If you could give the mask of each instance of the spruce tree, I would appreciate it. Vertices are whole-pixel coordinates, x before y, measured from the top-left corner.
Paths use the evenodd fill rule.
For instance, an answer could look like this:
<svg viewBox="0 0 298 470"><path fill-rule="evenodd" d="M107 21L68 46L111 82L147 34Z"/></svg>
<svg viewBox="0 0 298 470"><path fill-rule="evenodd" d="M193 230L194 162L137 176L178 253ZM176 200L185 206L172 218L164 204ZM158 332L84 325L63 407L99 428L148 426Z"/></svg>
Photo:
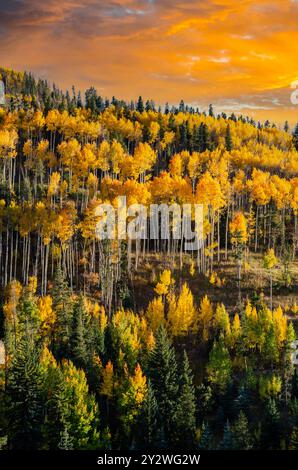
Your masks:
<svg viewBox="0 0 298 470"><path fill-rule="evenodd" d="M182 369L179 381L178 405L175 419L176 425L176 433L177 431L176 440L177 444L184 447L191 448L194 446L196 422L196 404L195 389L193 383L193 377L186 352L184 350Z"/></svg>
<svg viewBox="0 0 298 470"><path fill-rule="evenodd" d="M248 413L251 402L251 397L249 391L246 387L242 386L239 389L237 397L234 400L234 410L237 414L241 412L239 411L243 411L244 413Z"/></svg>
<svg viewBox="0 0 298 470"><path fill-rule="evenodd" d="M202 425L201 436L199 442L199 450L212 450L212 435L209 424L208 422L206 425L204 421Z"/></svg>
<svg viewBox="0 0 298 470"><path fill-rule="evenodd" d="M239 415L233 426L234 448L238 450L248 450L252 448L252 443L248 425L248 421L245 415L241 410L239 414Z"/></svg>
<svg viewBox="0 0 298 470"><path fill-rule="evenodd" d="M298 450L298 426L294 426L291 433L289 443L288 449L291 450Z"/></svg>
<svg viewBox="0 0 298 470"><path fill-rule="evenodd" d="M161 327L157 332L155 345L149 357L148 362L149 376L151 380L158 406L160 415L160 424L162 423L164 428L165 438L171 441L174 439L175 431L177 409L178 389L177 366L174 349L167 335L165 328Z"/></svg>
<svg viewBox="0 0 298 470"><path fill-rule="evenodd" d="M225 142L226 149L227 151L231 151L233 148L233 143L231 135L230 125L228 124L226 129Z"/></svg>
<svg viewBox="0 0 298 470"><path fill-rule="evenodd" d="M274 449L279 449L280 445L280 414L277 407L275 399L270 398L266 405L265 415L265 419L263 420L262 435L261 439L262 443L262 448L269 449L269 450Z"/></svg>
<svg viewBox="0 0 298 470"><path fill-rule="evenodd" d="M157 421L158 409L157 402L154 395L154 391L150 380L148 380L147 391L146 396L142 404L142 406L138 420L136 439L139 446L143 449L153 448L156 442L157 426Z"/></svg>
<svg viewBox="0 0 298 470"><path fill-rule="evenodd" d="M73 448L73 440L69 434L68 431L67 426L65 426L60 434L60 438L59 442L58 447L60 450L72 450Z"/></svg>
<svg viewBox="0 0 298 470"><path fill-rule="evenodd" d="M45 422L43 428L43 434L44 444L47 449L54 450L59 448L61 437L65 432L66 427L65 420L65 414L68 407L68 402L65 389L64 377L59 367L55 367L49 366L46 371L46 376L44 382L44 392L46 399L46 405Z"/></svg>
<svg viewBox="0 0 298 470"><path fill-rule="evenodd" d="M234 449L234 442L233 435L228 419L224 427L223 437L219 445L219 449L222 450L230 450Z"/></svg>
<svg viewBox="0 0 298 470"><path fill-rule="evenodd" d="M293 133L293 142L296 149L298 152L298 122Z"/></svg>
<svg viewBox="0 0 298 470"><path fill-rule="evenodd" d="M60 264L59 263L55 274L54 283L51 293L53 300L53 308L56 314L56 322L54 336L53 348L56 355L59 359L70 356L70 343L72 327L72 319L73 303L71 297L71 293Z"/></svg>
<svg viewBox="0 0 298 470"><path fill-rule="evenodd" d="M141 96L139 96L137 104L136 109L138 112L143 113L145 108L144 109L144 104L143 100Z"/></svg>
<svg viewBox="0 0 298 470"><path fill-rule="evenodd" d="M209 149L209 133L207 125L203 123L201 123L199 127L197 136L194 143L194 150L196 150L202 153Z"/></svg>
<svg viewBox="0 0 298 470"><path fill-rule="evenodd" d="M84 299L81 294L74 306L73 317L73 324L71 342L71 355L75 364L80 367L85 367L87 363L87 324L87 315L84 303Z"/></svg>
<svg viewBox="0 0 298 470"><path fill-rule="evenodd" d="M42 420L44 403L42 397L42 375L39 362L39 351L29 337L24 337L19 343L8 371L6 394L8 415L8 447L11 449L39 449L41 445L42 435Z"/></svg>

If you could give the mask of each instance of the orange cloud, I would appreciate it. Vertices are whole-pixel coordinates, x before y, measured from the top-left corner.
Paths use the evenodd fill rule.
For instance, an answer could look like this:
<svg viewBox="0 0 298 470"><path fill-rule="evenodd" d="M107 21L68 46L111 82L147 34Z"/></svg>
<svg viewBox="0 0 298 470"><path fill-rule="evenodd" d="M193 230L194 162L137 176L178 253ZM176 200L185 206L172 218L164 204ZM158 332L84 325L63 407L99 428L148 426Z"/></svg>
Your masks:
<svg viewBox="0 0 298 470"><path fill-rule="evenodd" d="M21 70L28 69L65 87L69 87L73 84L82 89L94 84L105 97L114 95L128 99L135 98L140 94L162 104L166 102L178 103L181 98L188 102L205 108L210 101L220 110L225 109L253 114L257 117L266 114L277 121L283 120L287 114L292 122L298 119L298 107L293 107L290 101L290 84L298 77L297 54L298 31L296 23L298 3L291 0L212 0L89 0L48 0L44 2L37 0L0 0L0 19L1 65Z"/></svg>

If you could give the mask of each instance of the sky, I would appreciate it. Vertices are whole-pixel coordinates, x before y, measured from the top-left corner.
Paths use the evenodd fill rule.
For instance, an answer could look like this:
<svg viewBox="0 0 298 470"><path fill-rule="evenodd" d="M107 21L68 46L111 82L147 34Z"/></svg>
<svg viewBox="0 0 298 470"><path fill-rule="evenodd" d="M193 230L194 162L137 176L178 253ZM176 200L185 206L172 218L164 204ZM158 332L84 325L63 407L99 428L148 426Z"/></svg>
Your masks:
<svg viewBox="0 0 298 470"><path fill-rule="evenodd" d="M249 115L256 119L270 119L280 124L288 119L291 124L298 122L298 104L291 103L291 84L298 79L298 0L50 0L0 0L0 65L20 71L30 70L38 77L45 78L64 89L74 85L82 91L93 84L102 96L123 98L127 100L136 99L140 94L146 99L152 99L158 104L178 104L181 99L191 105L206 109L209 103L213 104L216 112L235 112Z"/></svg>

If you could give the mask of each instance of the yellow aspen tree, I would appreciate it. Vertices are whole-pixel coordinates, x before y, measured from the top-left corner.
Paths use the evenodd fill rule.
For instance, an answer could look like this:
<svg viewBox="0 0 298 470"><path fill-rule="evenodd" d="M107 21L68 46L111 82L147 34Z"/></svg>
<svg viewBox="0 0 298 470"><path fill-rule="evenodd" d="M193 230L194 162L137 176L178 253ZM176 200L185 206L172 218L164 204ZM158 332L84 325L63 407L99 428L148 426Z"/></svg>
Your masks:
<svg viewBox="0 0 298 470"><path fill-rule="evenodd" d="M281 306L277 306L279 307L273 311L273 322L275 333L279 348L281 348L286 339L287 329L287 319L282 310Z"/></svg>
<svg viewBox="0 0 298 470"><path fill-rule="evenodd" d="M192 260L190 265L189 272L190 276L193 277L194 277L195 273L195 264L193 260Z"/></svg>
<svg viewBox="0 0 298 470"><path fill-rule="evenodd" d="M239 338L242 332L242 329L239 315L237 312L234 316L232 324L232 334L236 339Z"/></svg>
<svg viewBox="0 0 298 470"><path fill-rule="evenodd" d="M115 382L113 365L111 361L108 361L105 368L102 371L102 382L100 388L100 394L104 396L109 400L113 399L114 394L114 390Z"/></svg>
<svg viewBox="0 0 298 470"><path fill-rule="evenodd" d="M186 283L184 283L180 294L175 300L170 302L168 314L168 318L169 328L173 336L178 336L185 335L191 331L195 330L196 326L197 314L194 302L193 296Z"/></svg>
<svg viewBox="0 0 298 470"><path fill-rule="evenodd" d="M155 298L151 301L150 301L147 309L145 314L149 325L153 332L154 334L159 328L159 327L165 324L164 305L164 303L161 296L160 296L156 298Z"/></svg>
<svg viewBox="0 0 298 470"><path fill-rule="evenodd" d="M136 406L139 407L143 401L145 396L147 392L147 384L146 377L143 373L141 368L139 364L137 364L134 371L134 375L130 377L130 383L133 391L134 399Z"/></svg>
<svg viewBox="0 0 298 470"><path fill-rule="evenodd" d="M48 186L48 197L51 197L57 194L59 190L60 181L61 179L61 174L58 172L53 172L50 177L50 180Z"/></svg>
<svg viewBox="0 0 298 470"><path fill-rule="evenodd" d="M49 334L52 330L54 326L56 319L56 315L52 307L52 299L50 295L47 295L43 297L39 297L38 300L37 304L38 306L41 323L41 329L44 334Z"/></svg>
<svg viewBox="0 0 298 470"><path fill-rule="evenodd" d="M213 309L210 301L206 294L202 299L200 303L200 305L198 317L198 323L199 329L202 333L202 337L204 341L207 341L209 338L210 329L212 325L213 313Z"/></svg>
<svg viewBox="0 0 298 470"><path fill-rule="evenodd" d="M165 297L169 292L170 287L174 284L174 280L173 280L171 275L171 271L166 269L160 274L159 281L154 289L156 294Z"/></svg>
<svg viewBox="0 0 298 470"><path fill-rule="evenodd" d="M224 305L225 304L217 304L214 317L213 320L213 325L215 329L216 330L224 335L224 337L229 337L231 333L230 317Z"/></svg>

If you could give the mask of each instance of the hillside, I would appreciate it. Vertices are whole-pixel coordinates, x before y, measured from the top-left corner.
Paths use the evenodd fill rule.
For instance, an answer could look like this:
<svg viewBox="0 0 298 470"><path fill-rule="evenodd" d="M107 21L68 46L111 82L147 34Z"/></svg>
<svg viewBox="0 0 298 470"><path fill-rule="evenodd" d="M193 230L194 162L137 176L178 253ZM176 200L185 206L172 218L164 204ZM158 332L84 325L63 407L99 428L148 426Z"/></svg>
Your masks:
<svg viewBox="0 0 298 470"><path fill-rule="evenodd" d="M74 89L65 93L28 73L21 73L0 69L6 92L6 105L0 108L0 279L1 290L0 338L4 340L6 361L0 372L0 444L5 448L51 449L152 448L183 446L187 448L224 448L230 438L230 447L238 449L290 447L296 445L298 420L298 382L291 356L291 344L295 338L294 326L298 310L298 224L298 131L280 130L272 122L256 123L249 117L215 115L211 104L207 113L183 104L157 109L153 101L126 102L99 96L94 88L87 89L84 97ZM178 240L172 235L132 240L127 236L104 240L97 237L96 227L101 218L95 211L101 202L117 208L118 196L126 196L127 205L142 204L147 208L153 204L199 204L203 206L203 241L193 250L185 250L186 232ZM149 227L148 211L144 224Z"/></svg>

